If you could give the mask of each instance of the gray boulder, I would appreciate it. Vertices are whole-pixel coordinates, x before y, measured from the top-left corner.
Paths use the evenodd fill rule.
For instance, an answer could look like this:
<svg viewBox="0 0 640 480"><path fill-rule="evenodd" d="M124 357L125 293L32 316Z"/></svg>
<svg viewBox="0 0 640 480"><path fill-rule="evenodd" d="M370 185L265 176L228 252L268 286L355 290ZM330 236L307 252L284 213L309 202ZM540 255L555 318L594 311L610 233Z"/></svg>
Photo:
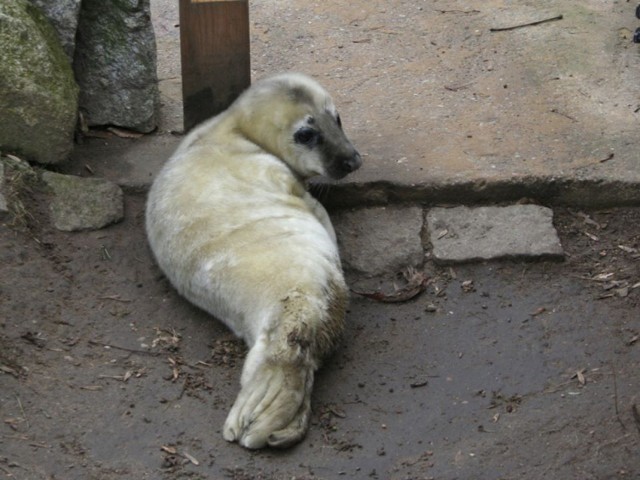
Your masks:
<svg viewBox="0 0 640 480"><path fill-rule="evenodd" d="M0 77L0 149L16 153L39 163L59 163L67 158L73 146L73 135L76 123L78 91L71 68L54 29L39 9L26 0L0 0L0 63L2 70Z"/></svg>
<svg viewBox="0 0 640 480"><path fill-rule="evenodd" d="M80 105L85 120L89 126L106 125L110 124L133 129L143 132L151 132L156 126L156 114L158 98L155 39L150 17L150 0L120 0L116 1L94 0L83 0L78 28L74 65L77 80L81 90Z"/></svg>
<svg viewBox="0 0 640 480"><path fill-rule="evenodd" d="M117 185L104 179L90 178L85 178L48 172L44 172L41 178L53 193L53 199L50 205L51 218L55 227L61 231L95 230L119 221L123 219L123 192Z"/></svg>
<svg viewBox="0 0 640 480"><path fill-rule="evenodd" d="M70 64L73 62L76 32L80 12L81 0L30 0L33 4L40 8L56 30L61 44L68 58Z"/></svg>

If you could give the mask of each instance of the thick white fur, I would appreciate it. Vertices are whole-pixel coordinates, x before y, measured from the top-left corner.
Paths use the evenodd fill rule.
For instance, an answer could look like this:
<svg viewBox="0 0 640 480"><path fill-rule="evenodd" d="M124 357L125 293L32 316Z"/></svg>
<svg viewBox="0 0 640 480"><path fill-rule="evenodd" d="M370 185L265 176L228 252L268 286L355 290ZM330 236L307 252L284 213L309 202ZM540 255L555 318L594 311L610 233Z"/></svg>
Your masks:
<svg viewBox="0 0 640 480"><path fill-rule="evenodd" d="M336 115L332 100L318 84L303 75L289 74L260 82L246 92L226 111L201 125L189 134L158 175L149 194L147 209L147 230L149 241L158 263L175 287L184 297L226 323L250 348L242 371L241 390L224 424L223 437L249 448L290 445L302 439L306 432L310 413L310 396L316 368L335 344L342 330L347 296L333 229L326 211L305 189L304 180L313 175L326 173L321 155L292 142L292 133L307 116ZM312 100L311 105L300 104L286 90L301 87Z"/></svg>

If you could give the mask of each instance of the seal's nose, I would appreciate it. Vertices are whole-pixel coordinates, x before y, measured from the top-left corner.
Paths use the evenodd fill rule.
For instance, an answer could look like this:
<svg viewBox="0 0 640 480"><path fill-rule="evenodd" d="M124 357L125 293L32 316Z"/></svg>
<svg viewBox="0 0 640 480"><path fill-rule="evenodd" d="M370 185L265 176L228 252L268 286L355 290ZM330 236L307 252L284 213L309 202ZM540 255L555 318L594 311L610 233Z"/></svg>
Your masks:
<svg viewBox="0 0 640 480"><path fill-rule="evenodd" d="M350 173L360 168L362 161L361 156L356 150L353 155L343 160L342 167L346 172Z"/></svg>

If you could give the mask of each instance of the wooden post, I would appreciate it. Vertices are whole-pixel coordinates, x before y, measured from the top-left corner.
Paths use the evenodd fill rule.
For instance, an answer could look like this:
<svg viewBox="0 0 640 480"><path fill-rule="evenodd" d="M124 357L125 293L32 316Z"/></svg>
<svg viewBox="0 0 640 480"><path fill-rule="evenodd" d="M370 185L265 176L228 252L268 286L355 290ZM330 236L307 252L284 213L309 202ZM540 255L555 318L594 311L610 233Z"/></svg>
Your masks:
<svg viewBox="0 0 640 480"><path fill-rule="evenodd" d="M180 0L180 31L184 125L185 132L197 124L213 116L227 108L250 83L250 56L248 0Z"/></svg>

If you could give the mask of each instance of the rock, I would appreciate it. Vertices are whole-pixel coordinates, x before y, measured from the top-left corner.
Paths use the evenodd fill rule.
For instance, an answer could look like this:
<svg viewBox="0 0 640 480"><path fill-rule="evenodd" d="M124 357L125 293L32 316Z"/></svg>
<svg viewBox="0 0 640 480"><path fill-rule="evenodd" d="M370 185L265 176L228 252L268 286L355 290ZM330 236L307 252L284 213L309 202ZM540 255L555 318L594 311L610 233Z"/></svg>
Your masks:
<svg viewBox="0 0 640 480"><path fill-rule="evenodd" d="M61 44L68 58L70 65L73 61L75 46L76 31L80 12L81 0L31 0L32 3L41 9L44 14L49 20L57 32Z"/></svg>
<svg viewBox="0 0 640 480"><path fill-rule="evenodd" d="M84 178L50 172L43 172L42 179L54 194L50 207L53 224L56 228L63 231L94 230L119 221L123 218L123 192L116 184L102 179Z"/></svg>
<svg viewBox="0 0 640 480"><path fill-rule="evenodd" d="M367 208L338 212L331 215L338 239L343 264L345 269L372 276L398 272L409 266L415 266L423 263L424 257L421 236L423 221L423 210L418 207L392 207L383 207Z"/></svg>
<svg viewBox="0 0 640 480"><path fill-rule="evenodd" d="M121 0L117 1L83 0L79 21L74 63L77 81L80 86L80 107L88 126L113 125L150 133L156 126L156 109L158 98L155 39L150 17L149 0Z"/></svg>
<svg viewBox="0 0 640 480"><path fill-rule="evenodd" d="M0 63L2 67L0 78L0 150L16 153L39 163L60 163L68 157L73 145L73 136L76 123L78 92L71 67L54 30L40 10L26 0L0 0Z"/></svg>
<svg viewBox="0 0 640 480"><path fill-rule="evenodd" d="M508 258L545 258L562 259L564 253L552 221L553 213L549 208L535 205L515 205L504 207L487 207L469 208L464 206L453 208L432 208L427 214L426 218L434 261L446 264Z"/></svg>

